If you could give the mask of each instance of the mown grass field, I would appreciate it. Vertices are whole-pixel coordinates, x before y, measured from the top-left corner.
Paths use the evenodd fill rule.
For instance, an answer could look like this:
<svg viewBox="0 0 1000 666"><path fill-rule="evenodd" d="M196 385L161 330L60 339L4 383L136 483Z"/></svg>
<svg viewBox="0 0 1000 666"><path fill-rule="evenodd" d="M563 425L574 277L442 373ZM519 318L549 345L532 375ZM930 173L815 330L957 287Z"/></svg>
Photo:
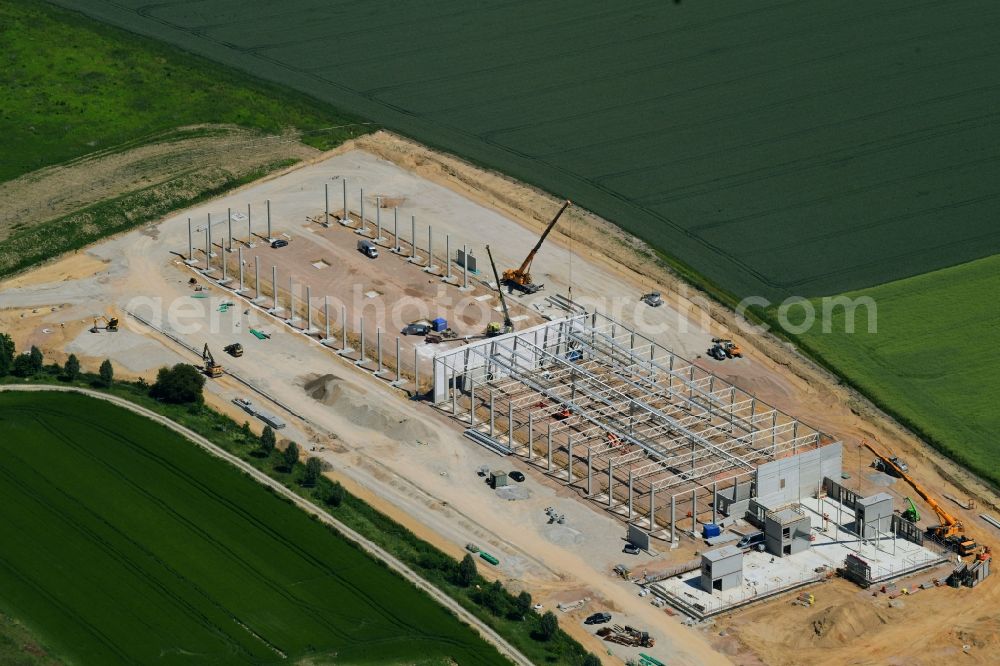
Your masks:
<svg viewBox="0 0 1000 666"><path fill-rule="evenodd" d="M1000 150L997 143L1000 54L1000 4L990 0L949 3L902 0L861 3L720 0L676 3L646 0L621 5L592 0L567 4L550 0L439 1L426 3L289 0L278 5L227 0L56 0L60 4L290 86L362 116L573 199L645 239L732 295L814 296L863 288L1000 252L1000 228L991 222L1000 194Z"/></svg>
<svg viewBox="0 0 1000 666"><path fill-rule="evenodd" d="M7 536L0 557L0 610L20 618L60 655L80 664L144 663L229 664L253 663L438 664L504 664L497 652L430 599L293 506L166 429L122 409L83 396L58 394L0 394L0 514Z"/></svg>
<svg viewBox="0 0 1000 666"><path fill-rule="evenodd" d="M1000 255L982 260L849 294L853 297L870 296L877 304L877 334L868 334L867 309L858 308L854 334L845 333L845 310L837 308L830 335L814 331L801 340L835 366L849 380L870 395L884 399L884 405L950 455L1000 488L1000 468L997 464L998 445L996 435L1000 427L1000 354L1000 310L994 297L1000 292Z"/></svg>

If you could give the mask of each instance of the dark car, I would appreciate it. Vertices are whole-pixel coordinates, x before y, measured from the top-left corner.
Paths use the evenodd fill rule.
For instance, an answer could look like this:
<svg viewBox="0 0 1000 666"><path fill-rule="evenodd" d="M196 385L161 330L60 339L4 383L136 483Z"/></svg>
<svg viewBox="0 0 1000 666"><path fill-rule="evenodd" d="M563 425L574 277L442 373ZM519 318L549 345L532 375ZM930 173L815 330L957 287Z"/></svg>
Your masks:
<svg viewBox="0 0 1000 666"><path fill-rule="evenodd" d="M289 244L287 240L282 239L278 239L271 242L271 247L276 249L287 246Z"/></svg>
<svg viewBox="0 0 1000 666"><path fill-rule="evenodd" d="M508 478L509 478L517 482L523 482L525 479L525 475L519 471L512 471L508 474Z"/></svg>
<svg viewBox="0 0 1000 666"><path fill-rule="evenodd" d="M610 621L612 617L610 613L604 612L598 612L600 613L595 613L585 619L585 624L589 625L598 624L602 624L606 623Z"/></svg>
<svg viewBox="0 0 1000 666"><path fill-rule="evenodd" d="M402 329L402 335L419 335L423 336L428 334L431 330L431 326L429 324L411 323Z"/></svg>
<svg viewBox="0 0 1000 666"><path fill-rule="evenodd" d="M637 546L629 542L624 545L622 552L627 554L634 555L639 554L640 550Z"/></svg>

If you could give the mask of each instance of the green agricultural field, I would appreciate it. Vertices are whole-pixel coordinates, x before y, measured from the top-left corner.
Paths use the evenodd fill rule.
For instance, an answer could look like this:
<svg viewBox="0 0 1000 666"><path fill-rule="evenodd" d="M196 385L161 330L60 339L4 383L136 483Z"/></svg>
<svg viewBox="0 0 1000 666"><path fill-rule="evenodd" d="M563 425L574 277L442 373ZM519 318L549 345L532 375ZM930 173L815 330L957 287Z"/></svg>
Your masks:
<svg viewBox="0 0 1000 666"><path fill-rule="evenodd" d="M1000 2L979 0L956 3L903 0L852 3L724 0L675 2L579 0L571 4L549 0L439 0L429 3L287 0L278 4L237 0L55 0L60 4L295 88L420 140L498 169L580 203L648 241L708 281L737 296L818 296L867 287L1000 252L1000 228L992 222L1000 196L1000 149L996 100L1000 92Z"/></svg>
<svg viewBox="0 0 1000 666"><path fill-rule="evenodd" d="M849 294L853 297L870 296L877 304L877 334L868 334L867 310L859 308L853 335L844 333L844 311L838 308L832 334L810 333L802 341L835 366L846 377L948 453L1000 488L996 434L1000 428L1000 353L1000 312L995 299L1000 290L1000 255L983 260Z"/></svg>
<svg viewBox="0 0 1000 666"><path fill-rule="evenodd" d="M19 618L56 653L77 664L151 663L204 664L327 663L350 664L502 664L507 662L471 630L415 588L292 505L165 428L115 406L76 394L0 394L0 515L5 537L0 553L0 611Z"/></svg>
<svg viewBox="0 0 1000 666"><path fill-rule="evenodd" d="M162 135L180 126L228 123L273 134L291 128L304 132L303 142L325 149L368 130L353 119L309 98L259 81L152 41L138 38L36 0L6 0L0 4L0 93L4 101L0 108L0 183L31 171L99 151L118 151L145 142L174 138Z"/></svg>

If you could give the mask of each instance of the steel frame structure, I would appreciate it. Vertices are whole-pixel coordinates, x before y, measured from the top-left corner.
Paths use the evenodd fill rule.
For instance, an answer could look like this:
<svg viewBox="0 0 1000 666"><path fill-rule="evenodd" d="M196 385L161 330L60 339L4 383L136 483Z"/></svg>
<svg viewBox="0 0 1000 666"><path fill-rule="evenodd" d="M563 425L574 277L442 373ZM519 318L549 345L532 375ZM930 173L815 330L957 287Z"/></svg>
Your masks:
<svg viewBox="0 0 1000 666"><path fill-rule="evenodd" d="M670 501L670 541L676 539L676 505L691 503L686 515L697 527L699 496L709 495L702 505L716 519L714 498L718 488L751 478L759 464L829 443L819 432L615 320L598 312L551 321L532 328L438 353L434 359L433 403L466 423L469 434L504 451L523 456L573 487L585 479L584 495L639 524L633 499L637 490L648 496L648 510L642 524L654 534L657 530L657 495ZM599 491L595 490L595 465L606 473L606 485ZM576 476L577 468L586 465L586 472Z"/></svg>

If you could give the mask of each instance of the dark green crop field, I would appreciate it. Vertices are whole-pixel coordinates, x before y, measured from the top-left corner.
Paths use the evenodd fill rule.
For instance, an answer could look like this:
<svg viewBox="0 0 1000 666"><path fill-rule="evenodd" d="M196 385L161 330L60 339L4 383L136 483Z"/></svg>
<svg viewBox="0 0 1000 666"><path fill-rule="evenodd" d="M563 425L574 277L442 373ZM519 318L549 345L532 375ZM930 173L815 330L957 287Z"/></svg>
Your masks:
<svg viewBox="0 0 1000 666"><path fill-rule="evenodd" d="M1000 196L1000 4L996 0L840 2L714 0L607 2L600 0L495 0L398 3L387 0L288 0L278 3L231 0L55 0L60 4L295 88L420 140L485 164L579 202L639 236L731 294L775 297L835 295L1000 252L1000 229L993 220Z"/></svg>
<svg viewBox="0 0 1000 666"><path fill-rule="evenodd" d="M468 628L419 591L308 516L229 466L159 425L104 402L77 395L43 394L0 394L0 514L5 533L0 551L0 610L20 618L58 654L78 664L264 664L268 663L351 664L505 664L502 657Z"/></svg>

